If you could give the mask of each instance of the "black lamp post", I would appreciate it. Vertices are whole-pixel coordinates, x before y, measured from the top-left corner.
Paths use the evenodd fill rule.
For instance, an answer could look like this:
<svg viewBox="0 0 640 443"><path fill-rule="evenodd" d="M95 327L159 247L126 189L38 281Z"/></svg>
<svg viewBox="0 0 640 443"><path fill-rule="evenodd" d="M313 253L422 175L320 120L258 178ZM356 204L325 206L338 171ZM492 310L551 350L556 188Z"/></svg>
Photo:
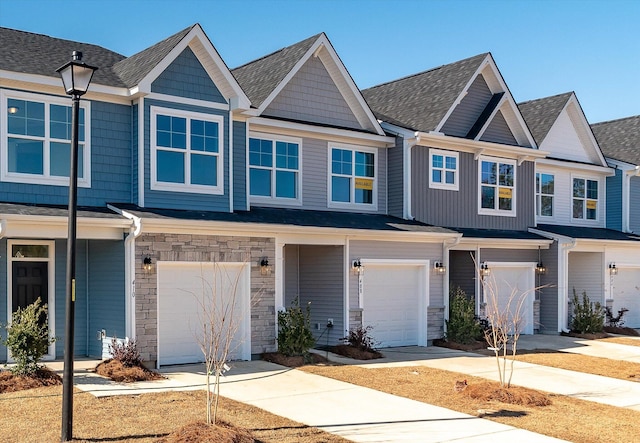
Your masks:
<svg viewBox="0 0 640 443"><path fill-rule="evenodd" d="M72 96L72 124L70 158L68 220L67 261L66 268L66 304L65 340L63 382L62 425L61 441L70 441L72 437L73 407L73 363L74 341L75 296L76 288L75 279L76 255L77 186L78 141L79 123L79 105L80 97L86 93L94 72L97 68L88 65L81 61L82 53L78 51L73 51L72 60L55 71L60 74L66 94Z"/></svg>

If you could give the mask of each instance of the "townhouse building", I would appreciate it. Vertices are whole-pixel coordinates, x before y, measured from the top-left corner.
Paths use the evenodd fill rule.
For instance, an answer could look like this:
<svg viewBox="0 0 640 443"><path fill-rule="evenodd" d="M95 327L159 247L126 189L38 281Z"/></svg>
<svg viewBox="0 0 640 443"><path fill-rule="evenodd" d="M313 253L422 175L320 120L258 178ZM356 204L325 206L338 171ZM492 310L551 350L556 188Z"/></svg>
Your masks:
<svg viewBox="0 0 640 443"><path fill-rule="evenodd" d="M334 345L352 327L373 325L373 336L380 346L427 345L444 334L450 288L459 286L476 299L478 315L485 311L487 278L503 305L514 290L526 295L524 333L556 333L567 327L570 287L597 292L617 307L612 285L606 288L608 265L633 264L637 238L608 223L609 183L617 174L605 160L574 95L517 105L491 54L483 54L360 92L326 35L321 33L231 70L197 23L130 57L93 45L0 27L0 255L0 321L10 321L11 313L39 297L49 305L49 327L59 340L50 347L48 358L61 358L64 347L65 263L70 136L70 102L55 71L77 50L84 53L84 61L99 68L81 104L75 351L77 355L100 357L109 337L135 337L144 361L153 366L200 361L202 356L194 336L201 322L198 297L208 290L235 306L237 324L232 359L250 359L276 349L277 312L297 300L303 307L310 303L312 328L319 344ZM582 287L584 273L601 277ZM11 360L7 349L0 346L0 360ZM544 260L546 273L536 272Z"/></svg>

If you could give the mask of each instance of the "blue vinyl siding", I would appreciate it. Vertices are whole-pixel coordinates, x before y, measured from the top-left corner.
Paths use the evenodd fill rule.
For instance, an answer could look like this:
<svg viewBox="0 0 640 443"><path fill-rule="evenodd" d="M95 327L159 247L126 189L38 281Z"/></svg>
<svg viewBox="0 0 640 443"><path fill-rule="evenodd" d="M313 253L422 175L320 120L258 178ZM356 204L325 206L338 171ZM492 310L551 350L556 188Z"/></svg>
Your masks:
<svg viewBox="0 0 640 443"><path fill-rule="evenodd" d="M135 104L132 108L132 115L131 119L132 133L131 154L132 168L131 181L132 185L131 190L131 201L135 204L139 204L138 186L140 178L138 172L139 159L138 152L138 145L139 135L138 131L139 113L139 105Z"/></svg>
<svg viewBox="0 0 640 443"><path fill-rule="evenodd" d="M7 292L5 288L7 288L7 254L3 252L0 255L0 323L7 323ZM6 361L7 357L7 348L0 344L0 362ZM0 251L7 251L7 243L6 239L0 239ZM0 337L6 338L6 331L2 328L0 328Z"/></svg>
<svg viewBox="0 0 640 443"><path fill-rule="evenodd" d="M158 77L151 85L152 92L182 97L209 101L219 103L226 103L226 101L206 71L190 48L186 48Z"/></svg>
<svg viewBox="0 0 640 443"><path fill-rule="evenodd" d="M229 115L228 111L223 111L195 106L155 100L145 100L144 124L145 140L145 162L144 166L145 176L145 207L174 209L215 211L228 212L229 208L229 122ZM150 127L150 114L151 106L157 106L167 108L223 116L224 122L220 129L224 132L223 147L224 156L223 173L224 195L212 195L196 193L150 190Z"/></svg>
<svg viewBox="0 0 640 443"><path fill-rule="evenodd" d="M622 193L623 179L622 181L623 171L616 169L615 176L607 177L606 180L606 227L610 229L622 230Z"/></svg>
<svg viewBox="0 0 640 443"><path fill-rule="evenodd" d="M88 313L86 317L88 321L87 335L88 339L88 355L96 357L101 356L102 346L101 341L97 340L97 333L104 328L108 336L125 337L125 272L124 242L120 241L96 240L88 240L88 256L89 260L88 273Z"/></svg>
<svg viewBox="0 0 640 443"><path fill-rule="evenodd" d="M246 122L233 122L233 142L234 156L233 163L234 201L234 210L248 210L247 199L247 182L246 173L247 169L246 160Z"/></svg>
<svg viewBox="0 0 640 443"><path fill-rule="evenodd" d="M129 106L93 101L91 105L91 188L78 187L78 206L104 206L106 202L129 202L131 195L131 112ZM23 203L64 205L68 205L68 186L46 185L3 182L0 185L0 201L7 201Z"/></svg>

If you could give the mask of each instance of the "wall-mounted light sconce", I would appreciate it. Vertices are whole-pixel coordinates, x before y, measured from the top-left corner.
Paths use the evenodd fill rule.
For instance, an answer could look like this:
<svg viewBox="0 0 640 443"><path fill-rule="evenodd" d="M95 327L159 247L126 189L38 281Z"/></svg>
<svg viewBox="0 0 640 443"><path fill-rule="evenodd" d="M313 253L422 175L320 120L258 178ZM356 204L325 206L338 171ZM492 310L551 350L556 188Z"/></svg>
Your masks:
<svg viewBox="0 0 640 443"><path fill-rule="evenodd" d="M19 107L15 106L11 106L9 107L8 108L8 114L15 114L19 112Z"/></svg>
<svg viewBox="0 0 640 443"><path fill-rule="evenodd" d="M364 273L364 268L359 257L352 262L352 273L355 275L360 275Z"/></svg>
<svg viewBox="0 0 640 443"><path fill-rule="evenodd" d="M145 256L143 260L143 268L146 274L151 272L153 267L152 260L150 256Z"/></svg>
<svg viewBox="0 0 640 443"><path fill-rule="evenodd" d="M486 262L483 262L480 267L481 276L484 277L486 277L490 275L491 273L491 271Z"/></svg>
<svg viewBox="0 0 640 443"><path fill-rule="evenodd" d="M267 257L262 257L260 263L260 271L261 275L270 275L272 270L272 266L270 265Z"/></svg>
<svg viewBox="0 0 640 443"><path fill-rule="evenodd" d="M615 262L614 264L613 262L609 264L609 269L610 275L617 275L618 273L618 267L617 269Z"/></svg>
<svg viewBox="0 0 640 443"><path fill-rule="evenodd" d="M541 275L546 273L547 269L541 261L539 261L536 265L536 266L535 270L538 275Z"/></svg>
<svg viewBox="0 0 640 443"><path fill-rule="evenodd" d="M446 272L446 268L443 263L439 261L435 261L434 264L434 269L435 273L440 274L445 274Z"/></svg>

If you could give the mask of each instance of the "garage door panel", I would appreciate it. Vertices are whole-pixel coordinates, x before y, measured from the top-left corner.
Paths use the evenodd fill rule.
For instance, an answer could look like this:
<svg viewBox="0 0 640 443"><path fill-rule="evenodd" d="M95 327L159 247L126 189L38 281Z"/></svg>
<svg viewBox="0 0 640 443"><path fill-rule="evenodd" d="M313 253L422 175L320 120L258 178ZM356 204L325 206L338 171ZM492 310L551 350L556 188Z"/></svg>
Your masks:
<svg viewBox="0 0 640 443"><path fill-rule="evenodd" d="M234 324L236 329L232 343L229 359L246 359L249 347L248 322L249 295L248 270L244 264L228 263L223 264L203 263L159 263L158 264L158 357L160 365L202 362L204 357L199 344L202 339L204 325L209 323L210 316L214 324L224 315L229 318L223 310L233 311ZM235 304L230 304L235 291ZM203 304L208 307L203 311Z"/></svg>
<svg viewBox="0 0 640 443"><path fill-rule="evenodd" d="M630 268L620 267L617 275L613 277L613 303L612 310L615 316L622 307L630 310L623 315L624 322L623 326L634 328L640 328L640 268Z"/></svg>
<svg viewBox="0 0 640 443"><path fill-rule="evenodd" d="M365 326L372 326L371 335L380 347L404 346L420 344L421 299L424 295L426 283L422 281L421 275L424 271L424 267L407 265L377 265L367 264L363 282L364 302L363 322Z"/></svg>

